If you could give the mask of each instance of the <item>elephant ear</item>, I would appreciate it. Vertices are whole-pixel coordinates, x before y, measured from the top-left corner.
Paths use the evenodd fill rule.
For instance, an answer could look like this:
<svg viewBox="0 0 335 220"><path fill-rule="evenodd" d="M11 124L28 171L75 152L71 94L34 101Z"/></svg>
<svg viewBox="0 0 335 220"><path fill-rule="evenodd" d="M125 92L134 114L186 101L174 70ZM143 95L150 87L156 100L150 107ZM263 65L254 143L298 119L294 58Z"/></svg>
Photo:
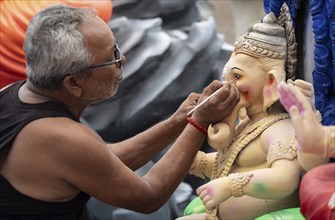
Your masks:
<svg viewBox="0 0 335 220"><path fill-rule="evenodd" d="M285 81L285 73L283 73L279 70L273 69L267 73L267 81L263 88L263 96L264 100L263 107L263 111L266 112L270 106L271 106L276 102L279 100L278 84L282 81Z"/></svg>

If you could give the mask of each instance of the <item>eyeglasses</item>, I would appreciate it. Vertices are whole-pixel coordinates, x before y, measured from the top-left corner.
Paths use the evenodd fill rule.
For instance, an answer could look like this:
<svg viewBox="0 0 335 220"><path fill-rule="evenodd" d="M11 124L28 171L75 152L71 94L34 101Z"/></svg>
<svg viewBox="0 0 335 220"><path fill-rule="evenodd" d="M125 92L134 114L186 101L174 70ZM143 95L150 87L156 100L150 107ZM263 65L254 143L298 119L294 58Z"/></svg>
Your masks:
<svg viewBox="0 0 335 220"><path fill-rule="evenodd" d="M115 44L115 56L116 60L107 62L105 63L99 64L95 64L88 67L87 69L89 69L101 67L109 65L117 64L118 68L121 68L122 66L122 59L120 50L117 44Z"/></svg>

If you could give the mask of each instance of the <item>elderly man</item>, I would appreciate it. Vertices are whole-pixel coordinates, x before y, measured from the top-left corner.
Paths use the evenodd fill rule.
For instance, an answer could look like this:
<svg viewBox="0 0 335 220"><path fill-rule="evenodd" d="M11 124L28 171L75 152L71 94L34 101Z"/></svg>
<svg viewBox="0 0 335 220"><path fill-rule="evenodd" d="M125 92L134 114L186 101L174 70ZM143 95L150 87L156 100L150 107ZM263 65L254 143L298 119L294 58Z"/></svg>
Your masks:
<svg viewBox="0 0 335 220"><path fill-rule="evenodd" d="M125 58L121 53L115 41L114 36L108 25L89 9L56 5L48 7L34 16L28 27L24 47L27 65L27 81L19 81L3 89L0 93L0 219L88 219L84 206L91 195L108 204L145 213L155 211L166 202L187 173L196 154L205 139L207 126L222 120L229 115L239 100L239 95L234 85L214 81L199 94L192 93L171 117L134 137L121 142L107 145L96 133L79 122L79 118L86 107L93 102L105 99L115 94L122 79L122 66L125 62ZM160 161L143 177L137 176L133 171L143 165L173 141L172 146ZM220 90L187 119L187 113L198 103L220 88Z"/></svg>

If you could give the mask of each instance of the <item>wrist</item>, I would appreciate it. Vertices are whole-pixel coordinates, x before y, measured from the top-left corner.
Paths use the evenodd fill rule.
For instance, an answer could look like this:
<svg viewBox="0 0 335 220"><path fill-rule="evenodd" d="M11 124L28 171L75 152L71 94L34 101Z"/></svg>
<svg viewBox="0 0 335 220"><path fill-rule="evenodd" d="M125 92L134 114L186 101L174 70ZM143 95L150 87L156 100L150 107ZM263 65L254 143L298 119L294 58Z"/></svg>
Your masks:
<svg viewBox="0 0 335 220"><path fill-rule="evenodd" d="M195 119L190 117L188 117L187 120L189 124L190 124L199 131L204 134L207 135L207 127L205 127Z"/></svg>
<svg viewBox="0 0 335 220"><path fill-rule="evenodd" d="M180 134L185 128L187 124L187 119L186 121L184 117L183 120L178 120L178 118L172 116L163 121L163 126L164 126L169 129L174 131L178 134Z"/></svg>
<svg viewBox="0 0 335 220"><path fill-rule="evenodd" d="M203 119L203 117L199 117L198 115L194 113L195 114L192 114L191 118L193 118L195 120L204 127L207 128L208 128L211 123L206 120Z"/></svg>

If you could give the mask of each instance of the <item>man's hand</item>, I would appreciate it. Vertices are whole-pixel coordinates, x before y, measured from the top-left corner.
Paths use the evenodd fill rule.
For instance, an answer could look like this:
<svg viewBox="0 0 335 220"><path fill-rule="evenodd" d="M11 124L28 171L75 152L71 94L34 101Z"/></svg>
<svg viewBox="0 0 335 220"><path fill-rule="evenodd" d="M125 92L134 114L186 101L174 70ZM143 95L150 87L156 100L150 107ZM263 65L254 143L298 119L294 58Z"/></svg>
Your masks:
<svg viewBox="0 0 335 220"><path fill-rule="evenodd" d="M183 101L183 102L172 116L171 118L174 122L176 124L182 124L185 126L187 123L187 113L193 109L196 105L201 95L202 94L195 93L193 92L187 97L185 101Z"/></svg>
<svg viewBox="0 0 335 220"><path fill-rule="evenodd" d="M192 116L194 118L201 124L206 127L210 124L214 124L224 119L231 114L234 107L240 100L239 92L236 86L233 84L226 82L223 83L217 80L215 80L204 89L200 98L198 101L198 105L203 100L219 89L221 89L217 93L195 111Z"/></svg>

